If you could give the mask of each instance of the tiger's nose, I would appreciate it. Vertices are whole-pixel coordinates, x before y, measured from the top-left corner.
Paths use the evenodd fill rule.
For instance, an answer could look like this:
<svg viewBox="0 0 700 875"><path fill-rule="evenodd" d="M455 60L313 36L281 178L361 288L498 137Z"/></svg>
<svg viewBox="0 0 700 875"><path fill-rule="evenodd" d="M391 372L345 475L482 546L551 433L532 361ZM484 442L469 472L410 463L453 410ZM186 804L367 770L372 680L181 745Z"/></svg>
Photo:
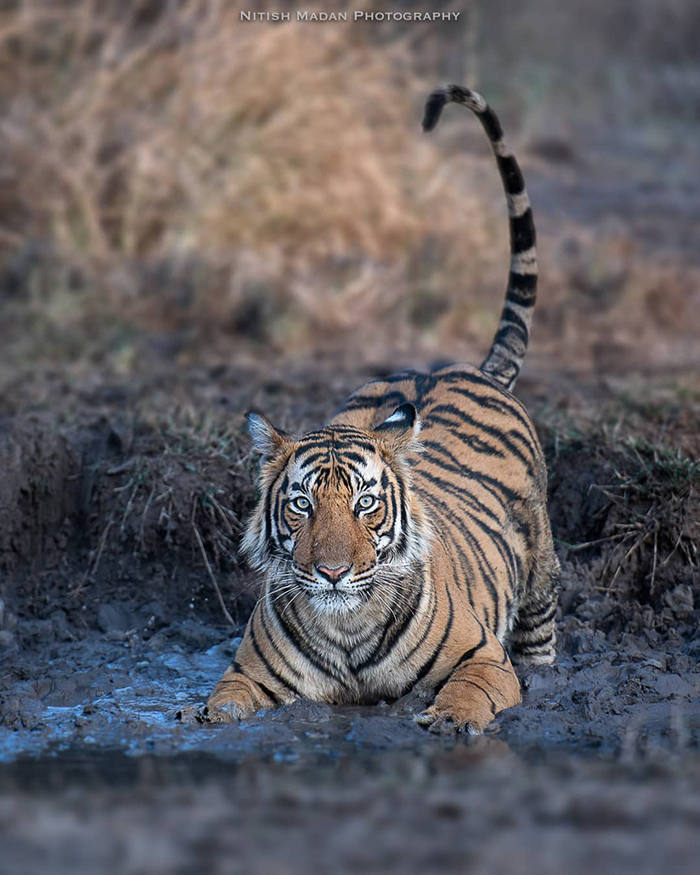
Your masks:
<svg viewBox="0 0 700 875"><path fill-rule="evenodd" d="M319 574L327 579L334 584L338 582L346 573L350 571L350 566L343 566L331 568L323 565L317 565L316 569Z"/></svg>

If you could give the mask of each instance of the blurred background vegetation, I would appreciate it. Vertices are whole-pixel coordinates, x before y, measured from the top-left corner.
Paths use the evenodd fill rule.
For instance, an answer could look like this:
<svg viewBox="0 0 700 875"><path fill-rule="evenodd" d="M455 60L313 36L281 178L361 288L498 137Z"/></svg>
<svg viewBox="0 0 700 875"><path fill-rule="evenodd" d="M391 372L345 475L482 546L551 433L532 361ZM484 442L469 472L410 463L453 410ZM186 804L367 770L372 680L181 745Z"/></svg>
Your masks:
<svg viewBox="0 0 700 875"><path fill-rule="evenodd" d="M251 4L230 0L4 0L0 5L0 379L37 366L102 367L121 373L227 358L261 362L318 353L383 360L442 355L479 357L494 330L507 270L507 231L501 186L479 124L455 109L435 137L422 136L419 126L423 96L438 83L454 79L480 88L497 110L524 166L540 234L542 282L530 365L609 372L630 367L697 366L700 322L700 182L700 5L694 0L531 0L526 4L479 0L430 5L462 12L457 23L243 23L238 13ZM256 10L296 9L297 3L256 4ZM391 9L422 8L408 1ZM352 8L339 1L322 8ZM385 9L370 1L362 9Z"/></svg>

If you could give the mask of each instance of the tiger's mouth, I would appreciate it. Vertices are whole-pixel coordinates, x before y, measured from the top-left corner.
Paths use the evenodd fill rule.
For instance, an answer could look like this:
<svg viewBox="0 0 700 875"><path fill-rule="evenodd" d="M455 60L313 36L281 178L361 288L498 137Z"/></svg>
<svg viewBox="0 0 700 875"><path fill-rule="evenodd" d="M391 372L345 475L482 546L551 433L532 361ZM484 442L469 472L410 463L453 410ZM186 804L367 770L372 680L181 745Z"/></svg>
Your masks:
<svg viewBox="0 0 700 875"><path fill-rule="evenodd" d="M300 590L305 594L312 609L319 614L339 614L355 612L371 598L375 573L374 567L361 573L346 577L336 582L330 582L295 567L294 572L295 581Z"/></svg>
<svg viewBox="0 0 700 875"><path fill-rule="evenodd" d="M310 607L319 615L341 615L353 613L362 607L366 599L356 592L350 592L346 590L332 589L319 592L308 593Z"/></svg>
<svg viewBox="0 0 700 875"><path fill-rule="evenodd" d="M295 581L299 586L310 594L327 593L336 593L357 594L367 590L373 583L377 569L376 565L357 573L350 573L337 580L332 580L315 572L309 572L294 565L293 572Z"/></svg>

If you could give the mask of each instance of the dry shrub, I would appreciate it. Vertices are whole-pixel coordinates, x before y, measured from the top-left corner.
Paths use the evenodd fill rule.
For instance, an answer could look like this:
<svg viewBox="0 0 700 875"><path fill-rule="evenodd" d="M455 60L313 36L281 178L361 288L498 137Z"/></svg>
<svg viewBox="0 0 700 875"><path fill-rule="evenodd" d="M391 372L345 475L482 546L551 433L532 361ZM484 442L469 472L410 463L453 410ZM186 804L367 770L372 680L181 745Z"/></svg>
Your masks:
<svg viewBox="0 0 700 875"><path fill-rule="evenodd" d="M368 42L368 31L345 24L243 23L238 19L243 3L189 0L161 5L145 0L120 2L24 0L0 14L0 93L6 109L0 124L3 223L0 234L5 264L16 270L17 258L37 241L63 263L78 266L89 293L59 314L68 320L88 318L93 327L108 313L164 330L190 324L255 333L261 324L298 312L315 327L343 330L390 311L395 301L421 286L420 294L434 295L432 276L413 271L416 260L430 250L430 264L463 269L466 253L481 251L490 233L481 207L456 192L451 172L440 160L435 144L420 136L418 88L402 41L378 47Z"/></svg>

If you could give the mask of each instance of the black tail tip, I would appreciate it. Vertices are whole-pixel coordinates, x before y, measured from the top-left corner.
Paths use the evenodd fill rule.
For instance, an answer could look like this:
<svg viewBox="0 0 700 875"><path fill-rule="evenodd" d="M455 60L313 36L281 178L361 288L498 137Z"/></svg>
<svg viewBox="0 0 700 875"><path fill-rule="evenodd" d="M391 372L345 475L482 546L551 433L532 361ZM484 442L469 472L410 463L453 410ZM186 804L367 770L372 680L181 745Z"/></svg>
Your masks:
<svg viewBox="0 0 700 875"><path fill-rule="evenodd" d="M426 102L422 125L424 132L430 132L437 126L444 107L448 101L447 94L444 89L438 89L430 94Z"/></svg>

